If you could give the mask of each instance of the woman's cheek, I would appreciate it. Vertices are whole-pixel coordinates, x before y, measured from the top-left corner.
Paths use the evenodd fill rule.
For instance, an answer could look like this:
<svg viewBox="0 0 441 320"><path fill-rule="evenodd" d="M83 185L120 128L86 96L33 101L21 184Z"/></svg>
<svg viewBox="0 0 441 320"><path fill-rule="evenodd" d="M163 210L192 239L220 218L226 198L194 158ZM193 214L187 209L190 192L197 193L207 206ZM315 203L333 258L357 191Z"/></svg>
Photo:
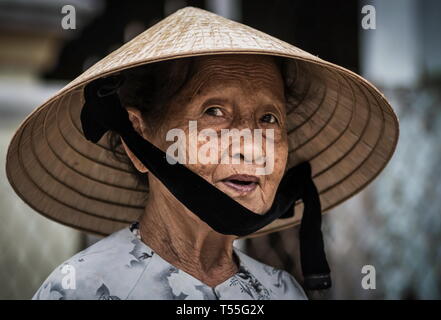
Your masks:
<svg viewBox="0 0 441 320"><path fill-rule="evenodd" d="M275 144L276 146L275 150L274 169L273 173L271 174L269 178L272 182L275 187L277 187L283 177L287 163L288 157L288 144L286 139L281 139L283 140Z"/></svg>
<svg viewBox="0 0 441 320"><path fill-rule="evenodd" d="M208 163L201 163L200 158L199 151L204 144L208 142L204 141L199 141L197 142L195 150L189 150L188 155L190 157L190 153L196 161L196 163L189 163L188 166L191 170L195 172L202 177L211 182L212 172L214 171L216 164ZM188 156L187 159L191 159Z"/></svg>

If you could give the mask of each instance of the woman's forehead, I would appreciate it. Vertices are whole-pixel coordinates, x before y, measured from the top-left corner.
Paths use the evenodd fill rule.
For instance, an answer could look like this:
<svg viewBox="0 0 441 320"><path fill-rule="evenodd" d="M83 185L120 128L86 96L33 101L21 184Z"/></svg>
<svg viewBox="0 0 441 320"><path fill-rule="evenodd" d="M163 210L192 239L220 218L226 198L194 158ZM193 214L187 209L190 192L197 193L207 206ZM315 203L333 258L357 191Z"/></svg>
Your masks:
<svg viewBox="0 0 441 320"><path fill-rule="evenodd" d="M208 73L211 75L222 75L228 77L233 77L239 75L248 75L251 77L257 76L266 77L280 77L280 71L273 57L264 55L242 54L225 54L221 55L200 56L195 58L195 73L203 75Z"/></svg>
<svg viewBox="0 0 441 320"><path fill-rule="evenodd" d="M218 56L208 56L198 57L195 63L195 71L186 86L191 98L198 94L210 93L217 92L224 89L234 89L257 90L270 96L273 95L277 98L283 97L283 80L279 68L271 56L247 55L220 55Z"/></svg>

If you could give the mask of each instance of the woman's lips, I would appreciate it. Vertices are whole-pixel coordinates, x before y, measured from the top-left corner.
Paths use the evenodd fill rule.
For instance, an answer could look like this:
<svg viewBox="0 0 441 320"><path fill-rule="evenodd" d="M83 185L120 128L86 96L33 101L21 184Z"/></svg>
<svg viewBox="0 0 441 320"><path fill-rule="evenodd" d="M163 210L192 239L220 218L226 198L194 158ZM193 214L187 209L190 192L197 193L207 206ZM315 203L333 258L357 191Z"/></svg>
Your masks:
<svg viewBox="0 0 441 320"><path fill-rule="evenodd" d="M220 181L230 188L234 190L243 194L243 193L247 193L252 191L256 189L257 185L259 184L259 180L257 177L249 175L240 174L236 174L228 177Z"/></svg>

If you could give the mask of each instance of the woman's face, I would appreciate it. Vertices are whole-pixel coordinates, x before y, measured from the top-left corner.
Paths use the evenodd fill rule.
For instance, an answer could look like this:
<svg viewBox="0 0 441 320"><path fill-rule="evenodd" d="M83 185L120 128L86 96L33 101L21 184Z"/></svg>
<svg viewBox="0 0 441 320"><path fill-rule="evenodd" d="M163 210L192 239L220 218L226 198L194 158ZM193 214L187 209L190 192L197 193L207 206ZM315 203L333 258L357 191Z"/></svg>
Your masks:
<svg viewBox="0 0 441 320"><path fill-rule="evenodd" d="M187 146L186 151L186 166L238 202L256 213L263 214L270 209L287 163L288 148L286 128L286 115L283 79L272 57L257 55L216 55L196 58L196 73L172 101L156 135L147 138L165 152L175 141L166 141L166 135L171 130L178 129L185 133ZM197 134L206 129L212 129L218 137L217 151L214 157L217 161L205 164L200 162L197 154L202 146L207 144L207 139L198 139L194 134L194 124L197 124ZM252 136L256 134L261 136L261 142L257 139L250 140L240 139L239 147L233 145L232 138L222 145L222 129L250 129ZM268 161L273 161L273 168L265 174L256 174L258 168L268 168ZM194 141L197 148L188 148L190 140ZM189 159L196 159L196 163L189 163ZM234 158L241 163L232 164ZM257 160L266 159L264 163Z"/></svg>

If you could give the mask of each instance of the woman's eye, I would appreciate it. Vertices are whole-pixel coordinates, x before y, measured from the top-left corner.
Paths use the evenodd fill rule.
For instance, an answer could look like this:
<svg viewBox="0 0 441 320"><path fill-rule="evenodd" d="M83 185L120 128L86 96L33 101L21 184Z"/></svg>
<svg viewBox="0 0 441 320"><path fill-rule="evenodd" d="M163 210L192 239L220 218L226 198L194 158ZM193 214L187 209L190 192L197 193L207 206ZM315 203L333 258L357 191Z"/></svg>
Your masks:
<svg viewBox="0 0 441 320"><path fill-rule="evenodd" d="M272 114L265 114L261 119L261 121L273 124L273 123L277 123L278 121L276 117Z"/></svg>
<svg viewBox="0 0 441 320"><path fill-rule="evenodd" d="M211 107L207 109L206 108L205 113L213 116L223 116L223 114L222 110L218 107Z"/></svg>

